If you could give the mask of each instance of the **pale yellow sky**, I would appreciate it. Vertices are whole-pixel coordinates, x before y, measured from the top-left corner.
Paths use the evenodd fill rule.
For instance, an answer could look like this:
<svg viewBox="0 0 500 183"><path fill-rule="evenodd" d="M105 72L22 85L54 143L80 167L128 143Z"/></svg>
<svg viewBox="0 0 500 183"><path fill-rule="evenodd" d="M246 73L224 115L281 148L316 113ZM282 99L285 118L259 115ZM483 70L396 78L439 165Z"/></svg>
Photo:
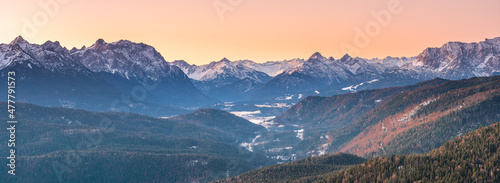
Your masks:
<svg viewBox="0 0 500 183"><path fill-rule="evenodd" d="M169 61L184 59L189 63L202 64L228 57L229 60L248 59L260 62L297 58L306 58L318 50L325 56L341 57L347 51L350 55L368 58L391 56L415 56L427 47L437 47L449 41L478 42L487 38L500 37L500 1L496 0L468 1L464 0L412 0L352 0L348 1L330 0L155 0L146 1L126 0L85 0L24 0L20 1L0 0L0 42L7 43L20 34L31 43L42 43L47 40L60 41L62 45L71 48L91 45L99 38L112 42L122 39L145 43L153 46ZM380 15L378 19L373 13Z"/></svg>

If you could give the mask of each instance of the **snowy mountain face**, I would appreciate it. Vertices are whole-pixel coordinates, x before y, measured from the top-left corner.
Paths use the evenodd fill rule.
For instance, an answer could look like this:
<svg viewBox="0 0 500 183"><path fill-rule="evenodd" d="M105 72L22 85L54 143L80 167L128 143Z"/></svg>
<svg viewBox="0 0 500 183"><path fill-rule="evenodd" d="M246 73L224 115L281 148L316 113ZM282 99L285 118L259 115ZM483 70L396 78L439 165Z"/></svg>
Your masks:
<svg viewBox="0 0 500 183"><path fill-rule="evenodd" d="M500 74L500 38L495 38L476 43L471 43L449 42L439 48L427 48L421 54L416 57L405 57L399 58L389 57L382 59L364 59L358 57L354 58L347 55L338 60L331 58L327 59L318 53L313 54L307 61L289 68L283 73L277 76L262 88L255 93L269 93L273 91L283 90L280 92L273 92L273 95L296 94L308 90L325 88L322 93L329 95L343 93L337 91L347 88L356 88L360 90L407 85L439 77L446 79L461 79L479 76L488 76ZM262 95L258 95L253 98L263 97ZM357 91L355 90L342 90L345 91Z"/></svg>
<svg viewBox="0 0 500 183"><path fill-rule="evenodd" d="M379 61L370 60L370 61L360 58L354 58L347 55L337 60L332 57L326 58L316 51L308 60L292 66L287 69L281 74L274 79L276 83L275 85L286 88L297 87L302 88L306 88L320 86L326 87L327 86L341 83L354 76L361 74L380 74L391 68L386 66ZM304 82L302 84L290 83L296 78Z"/></svg>
<svg viewBox="0 0 500 183"><path fill-rule="evenodd" d="M13 66L19 64L26 67L31 68L35 67L42 68L54 73L58 73L70 76L73 76L77 74L82 74L87 76L91 76L91 71L78 61L69 56L67 49L62 47L57 41L55 42L48 41L41 45L31 44L19 36L9 44L0 44L0 70L10 66Z"/></svg>
<svg viewBox="0 0 500 183"><path fill-rule="evenodd" d="M291 75L295 73L298 73L312 77L322 81L327 84L341 83L346 80L354 76L365 74L380 75L388 71L394 70L403 65L412 61L411 58L397 58L389 57L382 59L372 59L370 60L357 57L352 57L346 54L342 58L337 60L332 57L326 58L319 53L315 53L306 61L295 65L287 69L281 76L286 75Z"/></svg>
<svg viewBox="0 0 500 183"><path fill-rule="evenodd" d="M144 78L146 77L153 80L157 80L163 78L168 78L174 76L178 76L183 77L182 71L178 68L167 63L163 57L151 46L141 43L139 44L124 40L112 43L107 43L103 40L99 38L91 47L71 51L71 56L78 60L91 70L94 72L105 72L119 75L128 79L132 77L135 78Z"/></svg>
<svg viewBox="0 0 500 183"><path fill-rule="evenodd" d="M297 66L303 63L305 61L302 59L290 59L292 60L274 61L270 61L263 63L257 63L249 60L245 60L235 61L241 64L258 71L263 72L267 74L272 77L274 77L282 73L289 68Z"/></svg>
<svg viewBox="0 0 500 183"><path fill-rule="evenodd" d="M378 59L378 58L366 60L369 63L377 65L380 65L380 67L384 68L384 72L390 71L398 68L404 65L405 64L409 63L416 59L416 57L390 57L390 56L383 59Z"/></svg>
<svg viewBox="0 0 500 183"><path fill-rule="evenodd" d="M76 108L99 111L108 109L112 101L114 96L119 96L119 92L109 84L102 80L98 74L91 71L82 64L70 56L68 50L64 48L57 42L48 41L41 45L29 43L21 37L18 37L9 44L4 44L0 45L0 77L6 80L7 73L11 71L15 71L16 87L16 100L40 105L58 107ZM1 88L7 88L4 84Z"/></svg>
<svg viewBox="0 0 500 183"><path fill-rule="evenodd" d="M273 77L278 75L291 68L298 67L304 63L304 60L300 59L296 59L280 61L269 61L265 63L258 63L248 60L229 61L225 58L220 61L198 66L189 64L184 61L176 61L172 63L180 68L192 79L197 88L210 96L218 98L223 100L232 102L245 100L264 84L269 82Z"/></svg>
<svg viewBox="0 0 500 183"><path fill-rule="evenodd" d="M282 73L286 70L292 67L295 67L302 64L305 61L302 59L295 59L279 61L270 61L263 63L257 63L253 61L249 60L244 60L230 61L225 58L222 60L217 62L213 62L209 64L198 66L189 64L184 61L175 61L171 64L178 66L180 68L192 79L200 81L209 81L214 79L225 72L229 72L228 74L234 76L239 79L249 78L262 83L263 80L258 77L263 74L254 74L257 72L261 72L266 74L271 77L274 77Z"/></svg>
<svg viewBox="0 0 500 183"><path fill-rule="evenodd" d="M190 65L183 61L177 61L172 63L180 68L192 79L200 81L214 81L223 85L231 83L237 80L248 78L258 82L266 82L270 77L265 73L256 70L247 66L241 62L232 62L225 58L220 61L215 62L211 62L210 64L198 66L194 65Z"/></svg>
<svg viewBox="0 0 500 183"><path fill-rule="evenodd" d="M189 64L184 61L166 62L162 55L149 45L122 40L117 42L107 43L101 39L96 41L92 46L69 50L63 47L57 42L48 41L42 45L32 44L19 37L9 44L0 44L0 70L14 67L25 70L37 70L38 74L27 74L37 72L27 72L26 77L34 78L39 77L51 78L61 75L81 78L88 83L92 80L102 80L101 84L103 88L108 87L106 83L122 92L128 92L136 86L145 84L141 82L146 78L155 81L162 81L156 90L149 93L149 102L163 101L161 105L170 104L190 104L197 105L214 101L198 91L220 99L233 101L247 99L255 100L266 99L274 99L281 96L314 93L319 90L322 95L330 95L361 90L406 85L439 77L446 79L460 79L478 76L500 75L500 38L488 39L478 43L449 42L439 48L428 48L416 57L387 57L383 59L367 59L346 55L339 59L323 57L320 53L314 53L308 60L298 59L260 63L247 60L230 61L226 59L199 66Z"/></svg>
<svg viewBox="0 0 500 183"><path fill-rule="evenodd" d="M306 75L311 76L315 78L322 79L326 79L330 83L339 83L354 74L350 70L341 63L337 61L332 58L328 59L328 58L322 56L320 53L316 52L306 61L301 64L297 65L286 70L282 75L290 75L295 72Z"/></svg>
<svg viewBox="0 0 500 183"><path fill-rule="evenodd" d="M136 43L124 40L107 44L104 40L100 39L88 48L76 49L71 50L71 56L82 63L92 71L103 75L107 82L112 84L121 91L129 93L137 86L143 86L148 89L152 83L155 87L149 90L145 101L156 103L163 105L176 105L186 107L190 107L197 106L216 101L218 101L206 96L194 86L190 79L180 68L165 61L162 55L151 46L141 43Z"/></svg>
<svg viewBox="0 0 500 183"><path fill-rule="evenodd" d="M317 93L316 90L332 86L340 85L350 78L358 74L372 72L377 73L377 69L372 66L373 64L369 63L362 59L356 58L352 58L347 55L341 59L337 60L332 57L327 58L316 52L307 60L291 66L282 73L278 75L262 87L257 90L251 98L255 100L259 98L274 99L281 96L290 95L301 95L305 93Z"/></svg>
<svg viewBox="0 0 500 183"><path fill-rule="evenodd" d="M416 57L388 57L381 59L367 59L345 55L339 59L323 57L320 53L315 53L307 60L297 59L262 63L258 63L248 60L243 60L231 62L226 59L206 65L196 66L183 62L179 62L175 64L186 72L191 79L202 81L213 81L212 85L202 82L196 85L208 94L211 89L222 87L234 82L238 79L248 78L259 81L252 73L262 72L274 78L259 87L252 86L252 101L261 98L273 98L288 94L299 94L323 89L322 94L328 95L337 94L344 92L386 87L407 85L439 77L447 79L459 79L477 76L488 76L500 73L499 62L499 46L500 38L496 38L477 43L468 43L450 42L439 48L429 48ZM237 87L241 89L244 82L240 82ZM356 88L356 90L342 90L346 88Z"/></svg>
<svg viewBox="0 0 500 183"><path fill-rule="evenodd" d="M247 98L247 95L253 91L257 87L270 80L272 78L265 73L254 69L248 66L248 63L239 61L231 62L225 58L220 61L210 63L210 64L198 66L194 65L191 65L184 61L175 61L171 63L180 68L192 79L195 86L206 94L226 101L240 101Z"/></svg>
<svg viewBox="0 0 500 183"><path fill-rule="evenodd" d="M500 72L500 38L496 38L487 40L477 43L471 43L449 42L439 48L427 48L413 61L401 67L401 69L413 74L421 78L430 78L439 77L447 79L460 79L478 76L489 76L494 74Z"/></svg>
<svg viewBox="0 0 500 183"><path fill-rule="evenodd" d="M339 60L343 65L355 75L367 73L372 73L381 74L385 72L391 71L400 67L407 63L413 61L416 57L409 58L405 57L400 58L398 57L387 57L383 59L377 59L379 58L371 59L365 59L357 57L353 58L346 54L344 57Z"/></svg>
<svg viewBox="0 0 500 183"><path fill-rule="evenodd" d="M120 41L113 43L107 43L99 39L95 44L87 48L67 50L57 42L48 41L41 45L29 43L20 36L8 44L0 44L0 76L5 77L10 70L14 70L19 80L20 95L24 96L20 101L47 106L59 106L99 111L108 111L113 101L125 100L119 96L130 96L139 87L143 86L147 91L136 105L128 105L128 108L135 109L137 113L152 115L172 114L167 111L184 111L170 106L172 105L186 107L199 106L218 101L205 95L196 88L188 77L178 67L170 65L163 58L153 47L143 44L139 44L128 41Z"/></svg>

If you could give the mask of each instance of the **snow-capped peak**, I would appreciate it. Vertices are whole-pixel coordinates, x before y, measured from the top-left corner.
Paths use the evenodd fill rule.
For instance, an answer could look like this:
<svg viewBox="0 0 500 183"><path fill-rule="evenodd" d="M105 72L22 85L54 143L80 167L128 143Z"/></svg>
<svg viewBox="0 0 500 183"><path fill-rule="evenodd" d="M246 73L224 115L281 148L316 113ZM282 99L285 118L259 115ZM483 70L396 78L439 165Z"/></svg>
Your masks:
<svg viewBox="0 0 500 183"><path fill-rule="evenodd" d="M477 43L449 42L438 48L427 48L411 63L405 65L401 68L409 70L415 73L413 77L425 79L431 79L435 77L439 77L447 79L458 79L479 76L487 76L500 70L500 38L493 38Z"/></svg>
<svg viewBox="0 0 500 183"><path fill-rule="evenodd" d="M200 81L209 81L220 80L216 82L226 83L227 82L233 82L238 79L242 79L249 78L259 82L263 82L270 77L264 73L247 66L244 62L232 62L226 58L221 59L223 60L211 62L210 64L198 66L189 64L183 61L176 61L172 63L180 68L192 79Z"/></svg>
<svg viewBox="0 0 500 183"><path fill-rule="evenodd" d="M31 44L20 36L19 36L7 45L5 44L1 44L0 57L0 69L17 64L24 66L31 69L35 67L46 69L52 72L57 72L68 75L82 74L89 74L91 70L89 70L79 62L71 58L68 54L69 51L61 46L59 42L48 41L41 45L35 44Z"/></svg>
<svg viewBox="0 0 500 183"><path fill-rule="evenodd" d="M180 69L167 63L161 55L151 46L141 43L136 43L126 40L122 40L111 43L107 43L102 39L98 39L92 46L78 50L72 50L71 55L76 59L80 60L86 67L95 72L106 72L120 75L126 78L142 78L147 77L151 79L156 80L162 77L166 77L172 74L179 74L183 72Z"/></svg>
<svg viewBox="0 0 500 183"><path fill-rule="evenodd" d="M295 59L279 61L270 61L263 63L256 63L252 61L248 60L244 60L236 61L237 62L251 68L261 72L263 72L269 75L270 76L274 77L282 73L286 70L292 67L296 67L300 65L304 62L305 62L304 59L300 59L296 58Z"/></svg>

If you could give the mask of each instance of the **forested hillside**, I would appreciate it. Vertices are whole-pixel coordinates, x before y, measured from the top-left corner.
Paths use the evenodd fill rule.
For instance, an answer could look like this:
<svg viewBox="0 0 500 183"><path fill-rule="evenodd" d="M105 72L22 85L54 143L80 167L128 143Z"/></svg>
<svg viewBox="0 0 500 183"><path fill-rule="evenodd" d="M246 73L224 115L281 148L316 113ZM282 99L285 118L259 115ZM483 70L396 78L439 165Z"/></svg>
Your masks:
<svg viewBox="0 0 500 183"><path fill-rule="evenodd" d="M318 183L369 182L500 182L500 122L496 124L476 130L447 142L440 147L426 154L414 155L391 155L372 158L367 161L364 159L353 155L341 153L308 158L285 164L272 166L247 172L229 179L223 179L215 182L314 182Z"/></svg>
<svg viewBox="0 0 500 183"><path fill-rule="evenodd" d="M18 121L16 128L16 163L17 169L16 176L9 176L5 173L0 176L0 182L58 182L60 179L69 182L206 182L240 174L246 171L275 163L260 152L251 152L232 143L242 139L238 136L234 136L234 132L226 132L222 129L215 129L185 121L154 118L135 114L110 112L103 113L61 108L51 108L38 106L30 104L16 103ZM6 133L2 133L0 141L8 142ZM234 120L241 122L251 123L243 119L234 116ZM0 147L0 152L8 152L7 145ZM216 114L220 111L213 111L212 116L223 116L227 113ZM4 165L0 167L1 172L6 172L9 167ZM6 102L0 104L6 106Z"/></svg>
<svg viewBox="0 0 500 183"><path fill-rule="evenodd" d="M317 182L322 183L345 182L352 182L355 180L359 182L437 182L500 182L500 122L496 124L473 131L446 143L439 148L434 150L429 153L420 155L402 155L374 158L367 161L367 162L336 174Z"/></svg>
<svg viewBox="0 0 500 183"><path fill-rule="evenodd" d="M198 125L216 130L221 131L221 133L227 133L228 135L236 137L240 139L251 138L255 137L257 132L265 129L263 126L257 125L235 115L225 111L214 109L199 109L192 113L184 115L177 116L170 118L171 120L178 121L186 122L192 124Z"/></svg>
<svg viewBox="0 0 500 183"><path fill-rule="evenodd" d="M315 180L319 180L325 178L329 174L345 169L354 165L363 163L367 160L354 155L340 153L338 154L326 155L318 157L308 157L308 158L284 164L271 166L256 170L253 170L231 178L217 181L218 183L229 182L258 182L262 183L291 182L311 182Z"/></svg>
<svg viewBox="0 0 500 183"><path fill-rule="evenodd" d="M305 131L305 139L295 146L311 154L322 151L327 147L327 153L344 152L366 157L372 157L391 154L399 154L426 153L440 146L446 141L481 127L490 125L500 120L500 76L490 77L474 78L455 81L447 81L437 85L422 87L400 92L355 120L341 128L321 131ZM329 110L328 115L344 107L340 107ZM301 113L314 113L313 109ZM322 136L328 136L329 138L317 140ZM355 110L360 112L363 110ZM339 121L331 121L335 123Z"/></svg>
<svg viewBox="0 0 500 183"><path fill-rule="evenodd" d="M412 85L401 87L394 87L381 89L367 90L328 97L310 96L299 102L287 111L276 118L275 121L285 124L295 124L300 125L307 129L324 128L334 129L346 126L362 117L365 114L371 110L383 104L397 95L412 90L440 85L448 80L437 78L435 79Z"/></svg>
<svg viewBox="0 0 500 183"><path fill-rule="evenodd" d="M354 137L340 147L341 151L369 157L393 153L398 154L426 153L440 146L447 141L455 137L483 126L488 126L500 120L499 112L500 106L500 77L477 78L455 81L449 81L438 86L423 88L406 92L398 95L383 105L375 109L351 125L339 131L330 133L334 138L341 134L350 134L340 137L346 139Z"/></svg>

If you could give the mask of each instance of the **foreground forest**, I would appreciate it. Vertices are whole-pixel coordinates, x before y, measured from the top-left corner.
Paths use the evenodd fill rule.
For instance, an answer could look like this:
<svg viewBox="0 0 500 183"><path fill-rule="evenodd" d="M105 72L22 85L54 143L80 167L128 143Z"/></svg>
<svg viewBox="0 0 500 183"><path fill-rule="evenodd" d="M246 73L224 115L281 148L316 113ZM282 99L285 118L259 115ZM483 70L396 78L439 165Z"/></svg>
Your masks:
<svg viewBox="0 0 500 183"><path fill-rule="evenodd" d="M367 162L336 174L318 182L322 183L339 182L351 182L355 180L359 182L412 182L416 181L429 182L499 182L500 180L500 122L496 124L473 131L450 141L429 153L420 155L392 155L388 157L381 157L371 159Z"/></svg>
<svg viewBox="0 0 500 183"><path fill-rule="evenodd" d="M395 155L383 156L370 159L365 162L362 158L347 154L326 155L318 157L309 158L281 165L276 165L257 170L250 171L241 175L227 179L216 181L219 182L308 182L327 183L358 182L500 182L500 122L490 126L481 128L449 141L440 147L426 154L402 155Z"/></svg>
<svg viewBox="0 0 500 183"><path fill-rule="evenodd" d="M220 123L210 124L208 120L204 120L204 124L200 123L195 117L183 116L174 119L163 119L128 113L114 112L93 112L73 109L45 107L22 103L16 103L19 122L16 127L16 176L0 175L0 182L183 182L206 182L232 176L257 168L276 163L258 152L251 152L233 143L250 139L253 133L264 128L227 112L218 110L205 110L192 114L200 119L212 119ZM236 129L223 128L229 126L243 126L247 133L242 133ZM8 136L2 130L0 141L8 142ZM8 152L7 145L0 147L0 152ZM0 171L7 172L10 167L2 165ZM6 155L1 160L7 163ZM7 106L3 101L0 105Z"/></svg>

